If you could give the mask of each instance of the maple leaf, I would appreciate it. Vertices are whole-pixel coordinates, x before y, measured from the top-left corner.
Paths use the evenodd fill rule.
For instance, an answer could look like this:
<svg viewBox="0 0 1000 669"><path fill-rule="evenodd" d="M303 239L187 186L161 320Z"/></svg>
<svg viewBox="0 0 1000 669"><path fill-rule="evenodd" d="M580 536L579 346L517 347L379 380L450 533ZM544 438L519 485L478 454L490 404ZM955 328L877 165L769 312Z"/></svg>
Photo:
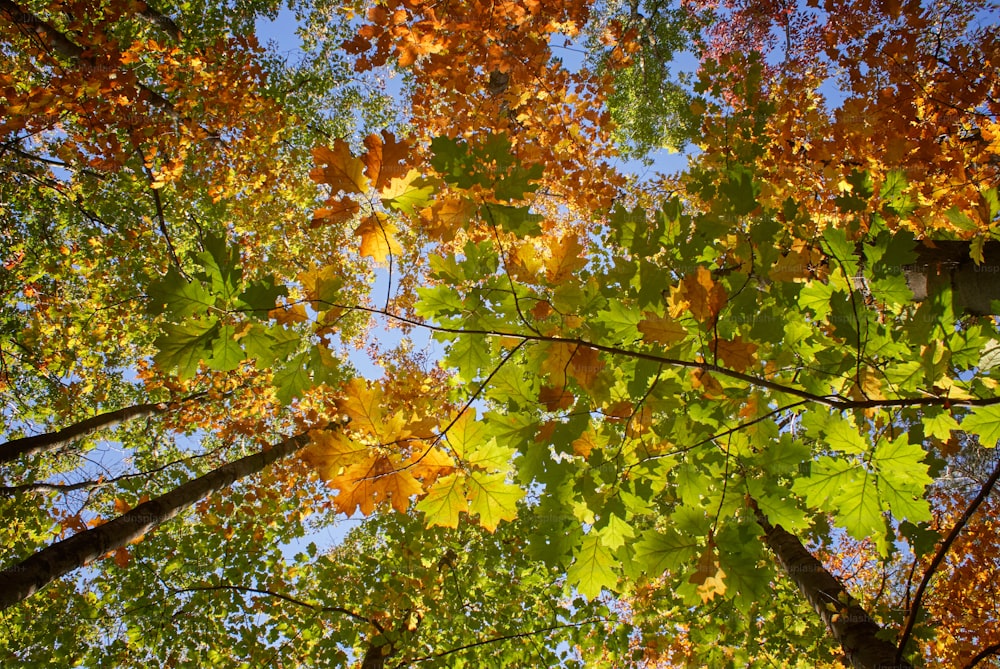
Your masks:
<svg viewBox="0 0 1000 669"><path fill-rule="evenodd" d="M390 222L386 216L380 212L376 212L366 217L355 230L355 234L361 237L360 253L364 256L372 257L377 263L385 263L390 255L402 253L403 248L396 239L395 234L398 230L397 226Z"/></svg>
<svg viewBox="0 0 1000 669"><path fill-rule="evenodd" d="M548 281L552 284L559 284L571 278L576 271L586 266L587 260L583 253L585 249L580 243L576 235L566 235L553 242L550 246L551 255L545 263L545 267Z"/></svg>
<svg viewBox="0 0 1000 669"><path fill-rule="evenodd" d="M517 515L517 502L527 493L520 486L506 482L506 473L482 473L474 471L468 475L469 499L469 512L478 515L480 525L492 533L502 520L512 521Z"/></svg>
<svg viewBox="0 0 1000 669"><path fill-rule="evenodd" d="M429 526L437 525L446 527L457 528L461 512L469 512L466 487L466 477L461 474L453 473L439 479L427 489L427 494L421 501L416 504L416 508L425 514Z"/></svg>
<svg viewBox="0 0 1000 669"><path fill-rule="evenodd" d="M389 502L397 512L404 513L410 506L410 497L423 493L423 487L409 471L402 469L388 457L376 456L354 464L328 483L339 491L334 500L334 505L341 513L352 514L358 509L365 516L370 515L379 504Z"/></svg>
<svg viewBox="0 0 1000 669"><path fill-rule="evenodd" d="M747 370L756 363L754 354L758 348L757 344L742 341L742 337L738 336L731 341L720 339L716 339L714 343L714 350L728 368L740 372Z"/></svg>
<svg viewBox="0 0 1000 669"><path fill-rule="evenodd" d="M363 173L365 165L361 160L353 156L347 143L341 139L336 139L332 148L321 146L313 148L312 155L317 166L310 173L310 177L317 183L329 185L334 193L342 192L360 194L366 192L368 188L368 180Z"/></svg>
<svg viewBox="0 0 1000 669"><path fill-rule="evenodd" d="M332 225L352 220L355 215L360 211L360 206L355 200L346 197L342 198L331 197L324 203L328 206L318 208L314 212L310 225L314 228L324 225Z"/></svg>
<svg viewBox="0 0 1000 669"><path fill-rule="evenodd" d="M340 474L344 468L355 464L368 456L370 448L352 439L341 431L319 430L310 432L310 444L301 451L300 457L312 467L324 481L331 481Z"/></svg>
<svg viewBox="0 0 1000 669"><path fill-rule="evenodd" d="M589 457L593 449L601 446L598 436L592 426L589 425L583 434L572 442L572 446L574 454L585 458Z"/></svg>
<svg viewBox="0 0 1000 669"><path fill-rule="evenodd" d="M348 383L346 389L346 396L336 402L338 410L344 414L349 421L348 425L350 429L377 436L383 429L382 411L383 393L380 385L367 382L363 378L354 377Z"/></svg>
<svg viewBox="0 0 1000 669"><path fill-rule="evenodd" d="M699 266L694 274L689 274L683 278L679 285L673 288L670 300L671 306L671 316L676 317L680 315L683 309L689 310L696 320L704 324L713 325L727 300L727 294L724 286L714 281L710 271L704 267Z"/></svg>
<svg viewBox="0 0 1000 669"><path fill-rule="evenodd" d="M643 320L638 322L637 327L642 334L645 341L665 344L669 345L683 340L687 335L686 329L671 318L662 317L650 312L645 312Z"/></svg>
<svg viewBox="0 0 1000 669"><path fill-rule="evenodd" d="M436 200L432 206L423 210L421 214L422 225L427 234L441 241L449 241L455 238L455 233L466 228L478 209L474 201L466 198L450 197Z"/></svg>
<svg viewBox="0 0 1000 669"><path fill-rule="evenodd" d="M605 364L601 358L598 350L585 346L580 346L575 349L569 364L569 372L578 383L586 389L590 390L604 368Z"/></svg>
<svg viewBox="0 0 1000 669"><path fill-rule="evenodd" d="M569 408L573 406L575 399L573 394L561 387L551 386L546 385L541 388L539 394L538 401L545 405L548 411L555 411Z"/></svg>
<svg viewBox="0 0 1000 669"><path fill-rule="evenodd" d="M704 603L711 601L718 595L724 595L727 589L725 582L726 575L719 564L714 546L710 545L701 553L694 572L689 579L689 583L696 584L698 593Z"/></svg>

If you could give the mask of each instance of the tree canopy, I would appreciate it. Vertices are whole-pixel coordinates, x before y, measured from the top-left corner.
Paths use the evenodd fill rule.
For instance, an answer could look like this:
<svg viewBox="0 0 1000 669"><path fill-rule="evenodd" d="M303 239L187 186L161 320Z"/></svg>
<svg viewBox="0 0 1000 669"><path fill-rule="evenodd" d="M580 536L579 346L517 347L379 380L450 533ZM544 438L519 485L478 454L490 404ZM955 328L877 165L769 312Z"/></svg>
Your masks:
<svg viewBox="0 0 1000 669"><path fill-rule="evenodd" d="M1000 661L997 506L993 490L1000 475L1000 125L1000 9L990 2L880 2L427 0L277 3L0 0L0 394L0 507L3 543L1 661L12 666L319 667L985 667ZM295 12L302 48L294 57L256 38L257 19ZM664 150L685 150L685 169L660 168Z"/></svg>

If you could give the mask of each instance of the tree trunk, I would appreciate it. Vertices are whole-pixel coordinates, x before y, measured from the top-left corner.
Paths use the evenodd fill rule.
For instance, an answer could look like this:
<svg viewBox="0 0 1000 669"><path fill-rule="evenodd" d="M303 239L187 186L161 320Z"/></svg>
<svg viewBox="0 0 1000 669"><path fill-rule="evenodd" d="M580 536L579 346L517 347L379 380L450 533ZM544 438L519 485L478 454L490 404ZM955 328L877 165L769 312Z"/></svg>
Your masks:
<svg viewBox="0 0 1000 669"><path fill-rule="evenodd" d="M764 540L787 575L793 580L822 619L833 637L839 643L851 665L857 669L912 669L912 665L903 660L896 662L897 647L877 636L883 630L849 594L844 587L801 543L797 538L779 526L773 526L759 509L752 503L758 522L765 531Z"/></svg>
<svg viewBox="0 0 1000 669"><path fill-rule="evenodd" d="M55 449L69 444L73 441L91 434L101 429L110 427L128 420L154 415L167 409L168 405L160 403L144 403L97 415L57 431L12 440L0 445L0 463L11 462L22 456Z"/></svg>
<svg viewBox="0 0 1000 669"><path fill-rule="evenodd" d="M1000 300L1000 242L987 242L983 249L984 262L976 266L970 255L970 243L966 241L935 241L919 243L916 249L917 257L915 264L905 269L907 281L916 301L921 301L947 288L952 289L952 298L956 316L964 313L974 315L993 315L991 301Z"/></svg>
<svg viewBox="0 0 1000 669"><path fill-rule="evenodd" d="M226 464L163 495L139 505L128 512L102 525L77 534L44 548L17 564L0 571L0 611L30 596L51 582L114 550L126 546L206 496L230 485L240 479L259 472L272 463L300 449L309 440L306 434L300 434L273 445L268 449Z"/></svg>

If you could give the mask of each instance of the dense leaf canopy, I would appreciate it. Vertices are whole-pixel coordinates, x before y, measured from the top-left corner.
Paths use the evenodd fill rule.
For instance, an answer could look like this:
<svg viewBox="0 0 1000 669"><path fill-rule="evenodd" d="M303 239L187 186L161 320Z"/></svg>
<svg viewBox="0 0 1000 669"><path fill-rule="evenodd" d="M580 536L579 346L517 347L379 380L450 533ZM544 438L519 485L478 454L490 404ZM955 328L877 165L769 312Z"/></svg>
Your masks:
<svg viewBox="0 0 1000 669"><path fill-rule="evenodd" d="M1000 475L1000 243L1000 12L991 2L869 2L486 0L270 3L0 0L0 428L1 662L8 666L706 667L984 667L1000 658L996 482ZM256 25L280 14L299 26L299 52L257 40ZM687 149L686 169L660 173L665 149Z"/></svg>

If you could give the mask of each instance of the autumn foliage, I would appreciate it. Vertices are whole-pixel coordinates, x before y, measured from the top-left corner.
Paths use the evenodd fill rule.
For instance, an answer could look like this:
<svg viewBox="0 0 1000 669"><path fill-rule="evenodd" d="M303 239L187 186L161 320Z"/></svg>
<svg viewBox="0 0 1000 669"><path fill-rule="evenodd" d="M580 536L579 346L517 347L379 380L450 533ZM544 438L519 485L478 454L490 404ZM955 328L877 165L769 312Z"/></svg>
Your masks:
<svg viewBox="0 0 1000 669"><path fill-rule="evenodd" d="M30 579L58 558L72 567L31 581L51 593L10 606L11 647L27 638L37 609L80 638L119 618L120 629L74 655L88 665L264 666L275 652L295 664L375 666L463 661L502 665L879 667L917 657L940 666L969 665L996 653L995 512L984 478L959 486L950 475L1000 442L1000 358L994 306L1000 148L997 28L983 7L911 2L687 2L669 12L658 2L389 0L303 7L315 32L302 45L342 37L336 58L304 57L297 69L234 27L273 6L201 7L208 27L200 28L190 3L155 8L129 0L84 0L46 5L0 0L0 144L2 237L0 391L5 395L2 508L8 580ZM694 144L686 170L669 175L630 174L613 107L664 89L636 83L637 73L664 73L682 35L698 64L696 79L675 81L670 100L638 108L683 120ZM400 113L393 127L354 127L356 107L325 109L325 92L351 78L339 65L372 77L401 77ZM112 544L101 532L147 503L173 521ZM987 309L966 314L951 273L972 265ZM71 593L62 577L91 559L94 592ZM360 523L348 537L321 547L305 541L348 518ZM31 652L43 665L52 649L72 647L55 626ZM937 244L963 253L935 264L921 258ZM174 493L206 479L213 484L171 505ZM44 448L16 450L35 433L51 434ZM146 641L163 624L176 643Z"/></svg>

